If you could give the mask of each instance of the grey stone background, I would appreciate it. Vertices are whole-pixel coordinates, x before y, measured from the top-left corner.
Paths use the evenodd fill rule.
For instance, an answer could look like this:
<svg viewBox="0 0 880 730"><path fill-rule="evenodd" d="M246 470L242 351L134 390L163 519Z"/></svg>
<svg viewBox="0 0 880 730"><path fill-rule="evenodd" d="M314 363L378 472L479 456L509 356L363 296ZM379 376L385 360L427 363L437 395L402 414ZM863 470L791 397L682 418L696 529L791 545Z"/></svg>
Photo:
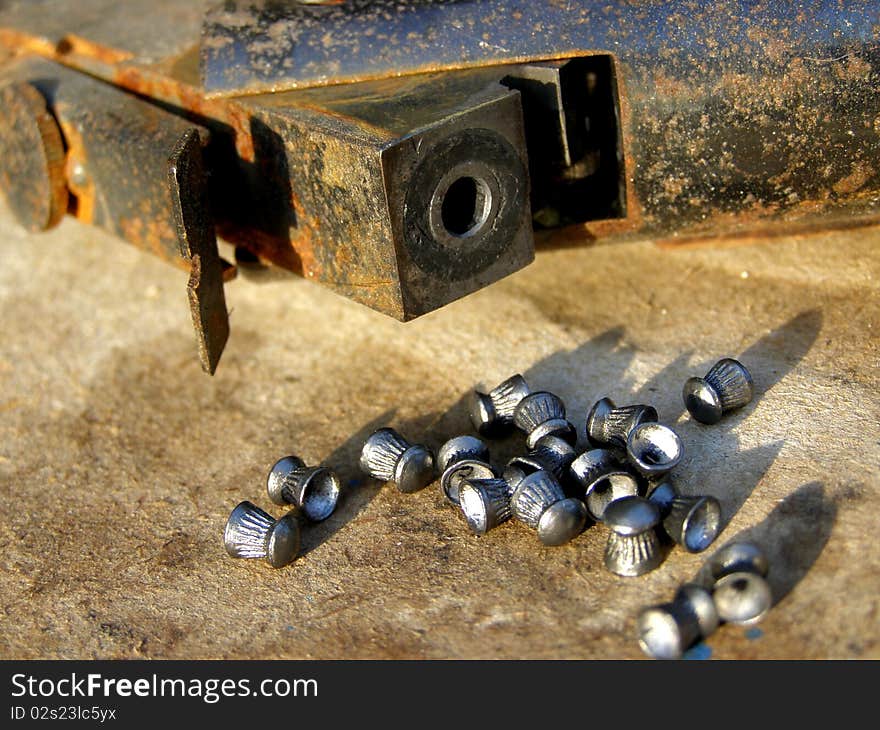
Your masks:
<svg viewBox="0 0 880 730"><path fill-rule="evenodd" d="M776 605L756 630L724 625L694 656L725 658L880 658L878 500L880 489L880 408L878 404L880 227L764 240L749 246L661 249L649 242L590 247L543 243L535 264L496 285L411 323L399 324L291 275L263 282L241 277L226 287L233 333L215 378L200 372L186 302L184 274L100 232L68 219L47 235L27 236L0 210L0 655L4 658L640 658L633 625L639 607L670 599L679 583L693 578L714 549L737 537L751 537L768 551ZM675 550L657 571L637 579L616 578L602 567L605 528L594 525L568 546L544 549L525 526L509 522L481 539L474 538L434 485L412 496L360 476L356 461L365 435L383 424L434 447L469 427L462 399L477 382L492 386L515 372L563 397L578 428L598 397L653 403L684 440L686 454L675 476L682 492L714 494L722 503L726 528L714 546L702 556ZM291 452L338 468L346 488L336 514L304 533L304 554L286 570L226 557L221 534L230 508L245 498L281 514L265 497L265 472L278 457ZM751 405L710 428L682 416L681 385L723 356L740 356L754 374L758 395ZM517 437L493 445L493 456L502 461L523 447Z"/></svg>

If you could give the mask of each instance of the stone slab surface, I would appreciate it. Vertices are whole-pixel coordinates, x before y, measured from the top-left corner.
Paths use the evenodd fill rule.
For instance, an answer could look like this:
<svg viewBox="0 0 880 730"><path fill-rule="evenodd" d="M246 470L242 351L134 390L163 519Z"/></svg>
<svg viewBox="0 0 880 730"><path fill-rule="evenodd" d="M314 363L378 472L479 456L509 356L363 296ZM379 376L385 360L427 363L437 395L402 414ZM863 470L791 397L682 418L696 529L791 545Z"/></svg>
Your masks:
<svg viewBox="0 0 880 730"><path fill-rule="evenodd" d="M14 658L640 658L633 627L639 607L669 600L679 584L694 577L713 550L736 538L751 537L768 551L776 605L756 630L724 625L695 655L722 658L880 658L878 509L880 505L880 228L774 239L748 246L662 250L649 242L593 247L544 245L531 267L473 296L404 326L292 276L262 282L241 277L226 287L233 333L215 378L200 372L186 304L186 275L100 232L68 219L47 235L27 236L0 210L0 657ZM723 503L725 530L707 554L691 555L674 549L659 570L638 579L618 578L602 567L605 528L594 525L566 547L544 548L523 524L508 523L478 540L433 486L411 496L364 478L356 469L360 447L368 432L385 424L433 447L469 428L462 400L477 382L491 386L514 372L562 396L581 431L588 407L600 397L653 403L681 435L687 452L674 477L682 492L713 494ZM283 571L226 557L221 540L226 517L236 503L247 498L280 515L265 497L265 473L276 459L290 452L337 468L346 487L337 513L304 533L304 555ZM709 428L682 415L681 385L723 356L738 356L751 368L759 395L749 407ZM522 438L491 444L501 462L523 448Z"/></svg>

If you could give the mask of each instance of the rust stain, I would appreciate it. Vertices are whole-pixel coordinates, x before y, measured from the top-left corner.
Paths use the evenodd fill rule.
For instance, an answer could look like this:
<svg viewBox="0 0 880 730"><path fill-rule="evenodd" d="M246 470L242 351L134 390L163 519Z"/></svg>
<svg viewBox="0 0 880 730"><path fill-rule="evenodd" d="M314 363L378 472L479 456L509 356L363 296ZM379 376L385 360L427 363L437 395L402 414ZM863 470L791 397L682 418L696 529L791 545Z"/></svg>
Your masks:
<svg viewBox="0 0 880 730"><path fill-rule="evenodd" d="M290 94L283 92L258 97L249 97L248 101L252 103L256 102L261 107L275 107L294 108L301 111L314 113L322 116L340 120L350 125L355 126L367 134L390 142L396 137L386 129L375 125L364 120L336 111L332 107L308 100L305 96L305 92L294 92Z"/></svg>
<svg viewBox="0 0 880 730"><path fill-rule="evenodd" d="M285 79L283 84L275 84L237 89L233 91L220 90L204 94L206 99L211 100L241 98L272 93L319 88L385 80L391 78L399 78L451 71L458 71L523 64L541 61L552 61L579 58L595 55L609 55L611 51L604 49L577 49L548 53L513 55L495 59L484 59L454 63L425 63L413 66L392 74L385 72L364 72L347 76L333 75L322 78L311 78L306 81L298 81L291 79Z"/></svg>
<svg viewBox="0 0 880 730"><path fill-rule="evenodd" d="M9 52L15 55L24 55L31 53L51 58L55 57L57 49L56 45L44 39L9 28L4 28L0 27L0 45L5 46Z"/></svg>
<svg viewBox="0 0 880 730"><path fill-rule="evenodd" d="M320 223L308 214L298 195L291 191L291 204L295 212L297 221L296 238L290 242L301 262L303 276L310 278L320 278L322 271L320 262L315 252L316 234L320 229Z"/></svg>
<svg viewBox="0 0 880 730"><path fill-rule="evenodd" d="M137 66L124 64L112 69L109 78L111 82L125 89L147 97L160 100L198 116L228 125L234 133L237 154L245 161L253 161L255 157L254 146L250 131L251 113L234 102L222 100L218 101L208 99L196 88L166 76L149 71Z"/></svg>
<svg viewBox="0 0 880 730"><path fill-rule="evenodd" d="M144 227L144 237L141 246L148 249L156 256L167 261L182 261L177 254L178 237L168 217L153 209L151 200L145 197L139 205L141 217L146 223Z"/></svg>
<svg viewBox="0 0 880 730"><path fill-rule="evenodd" d="M615 55L610 56L614 76L616 80L618 92L619 127L622 152L626 207L626 214L624 218L604 221L596 221L585 224L584 228L592 235L597 237L636 229L644 225L644 207L636 192L635 183L637 172L637 162L634 152L634 143L633 134L635 128L627 76L624 65L620 63Z"/></svg>
<svg viewBox="0 0 880 730"><path fill-rule="evenodd" d="M652 76L652 83L655 90L658 95L671 98L688 98L694 96L694 90L692 85L684 80L667 74L661 69L657 69Z"/></svg>
<svg viewBox="0 0 880 730"><path fill-rule="evenodd" d="M193 114L227 124L234 133L237 153L246 161L254 161L254 149L250 131L250 113L234 101L209 99L197 88L146 68L128 62L132 55L127 52L104 46L70 35L64 37L58 44L8 28L0 28L0 44L15 52L36 54L109 82L129 91L173 105Z"/></svg>
<svg viewBox="0 0 880 730"><path fill-rule="evenodd" d="M119 218L119 227L124 238L137 247L148 251L166 262L172 263L186 270L190 268L190 263L177 255L175 249L177 240L177 236L171 224L164 216L158 215L152 208L149 200L145 199L140 203L138 214L133 216Z"/></svg>
<svg viewBox="0 0 880 730"><path fill-rule="evenodd" d="M834 69L836 74L839 79L847 81L870 81L872 70L871 64L867 60L856 54L850 54L844 58L840 59L840 63L835 64Z"/></svg>
<svg viewBox="0 0 880 730"><path fill-rule="evenodd" d="M843 231L880 225L880 214L870 214L858 216L851 216L845 213L818 220L814 218L804 219L781 226L772 222L763 226L758 226L753 223L745 230L722 230L661 238L656 240L657 247L664 249L695 248L709 247L718 248L735 247L759 244L775 239L801 237L826 233L830 231Z"/></svg>
<svg viewBox="0 0 880 730"><path fill-rule="evenodd" d="M117 64L130 60L134 56L129 52L112 48L98 44L73 34L67 34L60 39L55 48L56 55L61 56L69 54L79 55L91 58L102 63L111 64Z"/></svg>
<svg viewBox="0 0 880 730"><path fill-rule="evenodd" d="M119 224L123 237L128 241L134 245L141 247L140 243L143 239L143 221L139 218L120 218Z"/></svg>
<svg viewBox="0 0 880 730"><path fill-rule="evenodd" d="M854 162L851 174L841 179L831 187L838 195L849 195L856 192L866 184L875 175L875 171L864 159Z"/></svg>
<svg viewBox="0 0 880 730"><path fill-rule="evenodd" d="M430 63L405 68L398 76L600 54L611 56L618 87L627 209L625 218L594 221L572 227L555 236L588 238L623 235L664 223L664 215L675 220L680 213L701 209L705 214L700 222L676 221L686 235L662 240L664 245L673 245L705 235L713 237L728 229L763 226L762 218L791 221L803 215L820 213L835 197L862 192L877 173L866 161L851 162L851 169L817 170L816 175L824 174L823 189L810 192L811 200L799 200L796 193L784 198L800 170L797 160L784 157L788 148L803 149L811 143L809 133L818 123L805 115L815 113L815 106L797 104L799 94L834 94L834 81L869 82L872 64L852 52L836 58L789 58L787 28L746 26L743 44L720 45L707 38L707 54L682 72L674 42L659 51L660 61L669 61L672 71L657 68L646 74L651 83L646 86L638 68L623 67L612 53L597 49L462 62L453 65ZM243 161L255 161L255 151L250 129L253 105L285 104L330 117L338 114L304 96L288 100L277 88L236 91L248 100L230 98L228 90L209 94L198 88L189 65L185 77L190 83L169 75L178 60L193 63L193 52L151 68L131 63L131 54L69 35L56 44L12 30L0 29L0 44L12 52L33 52L107 81L132 92L173 105L192 114L228 125L234 134L236 149ZM311 278L329 279L334 272L345 269L352 251L345 246L326 251L343 234L339 227L321 232L320 221L310 215L295 194L290 201L297 218L288 238L224 225L221 234L278 265ZM760 170L761 181L773 186L760 201L747 189L736 212L721 210L720 194L709 183L700 189L701 164L730 178L757 176L744 160L724 145L713 157L712 143L719 130L719 116L726 125L727 134L739 119L766 130L781 129L780 137L765 140L763 161L779 158L781 169ZM648 95L674 100L716 98L731 106L715 118L705 115L689 127L687 117L677 112L664 119L639 117ZM682 175L665 161L645 163L645 152L634 145L646 131L680 143L679 147L694 164L695 174ZM754 75L729 70L737 67L724 61L745 53L750 43L761 48L761 63L776 67L773 83L756 84ZM701 23L719 27L748 21L694 3L692 15L669 16L668 21L683 33L699 19ZM300 84L284 82L284 90L387 79L387 73L332 77ZM165 233L147 229L137 216L125 222L132 236L152 249ZM82 208L76 216L91 219L95 202L87 190L75 190ZM642 189L643 199L637 196L635 180L656 182L657 190ZM719 61L727 70L715 78L706 70ZM786 113L786 124L776 122L773 114ZM362 124L366 131L377 136L381 130ZM625 42L629 30L621 28L617 36ZM720 14L708 24L705 13ZM626 89L628 73L635 98ZM68 161L76 151L74 139ZM341 114L350 124L358 121Z"/></svg>
<svg viewBox="0 0 880 730"><path fill-rule="evenodd" d="M78 129L72 124L66 120L64 114L59 114L58 118L67 148L67 157L65 165L65 176L68 187L75 199L69 212L82 222L90 224L94 221L96 192L94 181L88 173L88 158L82 137ZM73 173L78 166L86 172L85 178L78 180Z"/></svg>
<svg viewBox="0 0 880 730"><path fill-rule="evenodd" d="M303 276L303 266L302 261L296 250L296 244L283 239L252 228L241 227L229 221L220 220L216 223L218 236L224 240L237 246L244 247L264 260L281 268Z"/></svg>

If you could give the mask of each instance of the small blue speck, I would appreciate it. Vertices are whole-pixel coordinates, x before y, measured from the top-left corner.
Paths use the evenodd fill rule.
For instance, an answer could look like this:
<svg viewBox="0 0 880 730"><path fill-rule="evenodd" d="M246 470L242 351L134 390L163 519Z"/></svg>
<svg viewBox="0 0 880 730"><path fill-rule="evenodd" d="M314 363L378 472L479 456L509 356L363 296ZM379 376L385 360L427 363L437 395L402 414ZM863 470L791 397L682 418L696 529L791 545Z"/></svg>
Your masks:
<svg viewBox="0 0 880 730"><path fill-rule="evenodd" d="M710 647L704 643L699 643L685 652L682 658L686 660L706 660L710 659L712 655L712 651Z"/></svg>
<svg viewBox="0 0 880 730"><path fill-rule="evenodd" d="M286 631L294 631L295 629L295 627L291 625L287 625L285 628Z"/></svg>
<svg viewBox="0 0 880 730"><path fill-rule="evenodd" d="M745 633L746 638L750 640L755 640L761 638L765 633L759 628L749 628Z"/></svg>

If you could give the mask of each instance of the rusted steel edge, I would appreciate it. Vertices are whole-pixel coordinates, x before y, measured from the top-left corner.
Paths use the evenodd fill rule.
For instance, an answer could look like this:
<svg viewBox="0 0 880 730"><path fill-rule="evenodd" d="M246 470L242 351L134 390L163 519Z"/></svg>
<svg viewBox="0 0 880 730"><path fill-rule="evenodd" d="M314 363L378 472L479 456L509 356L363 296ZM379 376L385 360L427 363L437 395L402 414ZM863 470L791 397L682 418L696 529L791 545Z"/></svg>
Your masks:
<svg viewBox="0 0 880 730"><path fill-rule="evenodd" d="M100 45L72 35L65 36L57 43L13 29L0 28L0 45L13 53L34 53L134 93L157 100L227 125L234 134L237 153L246 161L254 161L254 147L249 125L251 116L249 109L234 98L209 95L202 89L129 61L131 53ZM395 74L366 74L317 80L300 84L296 88L309 88L413 75L442 70L465 70L476 65L507 65L606 53L613 59L619 87L620 118L622 122L630 116L629 96L626 90L626 76L621 73L616 55L595 49L567 50L551 55L540 54L489 61L414 68ZM560 238L583 237L584 242L603 237L636 234L644 225L642 206L637 197L633 182L634 166L630 125L621 123L626 185L627 212L624 218L593 221L568 227ZM737 239L753 235L768 235L722 227L711 233L683 230L681 236L661 238L656 242L663 247L673 247L720 236ZM807 229L836 227L835 221L825 219L821 224L798 222L790 219L783 222L788 226L798 225ZM235 241L247 232L222 227L221 235ZM874 219L872 215L858 214L854 225L871 225ZM291 90L289 83L278 87L254 90L253 94ZM760 228L768 232L780 222L775 221ZM297 270L286 261L278 262L285 268ZM650 237L650 231L645 231L645 238Z"/></svg>
<svg viewBox="0 0 880 730"><path fill-rule="evenodd" d="M129 61L131 54L121 50L99 45L73 35L66 35L56 43L43 38L7 28L0 28L0 44L15 54L24 52L38 55L134 93L157 100L227 125L234 134L237 154L247 161L254 161L254 147L249 128L250 114L243 106L227 99L209 100L200 89Z"/></svg>
<svg viewBox="0 0 880 730"><path fill-rule="evenodd" d="M27 52L34 53L137 94L158 100L228 125L235 135L236 151L244 161L255 160L255 151L250 129L251 112L247 107L229 98L210 98L200 89L128 61L131 56L123 51L99 45L72 35L65 36L57 43L12 29L0 28L0 44L13 52ZM586 236L607 236L636 231L642 224L642 214L633 183L633 159L626 151L631 148L627 125L621 124L628 215L624 218L594 221L585 226L572 226ZM617 77L621 120L628 117L629 109L624 77L617 65L616 57L612 56ZM250 232L222 224L218 232L223 238L238 243L252 237ZM298 255L294 259L272 260L277 264L302 276L306 273ZM523 62L546 60L550 57L535 56L518 59ZM313 108L306 105L305 109L327 115L327 110ZM299 240L293 239L292 248L299 254ZM598 53L594 50L581 54L588 55ZM497 65L511 65L515 60ZM297 210L298 215L303 219L303 211ZM370 80L366 76L358 81Z"/></svg>
<svg viewBox="0 0 880 730"><path fill-rule="evenodd" d="M210 101L195 87L139 65L126 61L131 55L121 50L105 47L71 35L66 35L57 43L10 28L0 28L0 47L8 50L12 58L22 55L36 55L143 97L149 100L159 101L227 127L234 137L236 152L244 162L254 162L256 155L251 130L252 111L229 99ZM299 235L290 241L290 255L276 256L269 259L275 264L300 275L304 275L298 251L302 243L308 239L308 231L298 230ZM235 244L251 247L256 232L229 226L222 226L218 232L223 238ZM91 223L92 190L78 190L79 199L86 203L85 209L77 212L77 218ZM223 277L227 282L236 276L236 267L224 261ZM191 267L187 260L180 259L171 262L187 270ZM274 246L263 247L268 251L278 250ZM70 135L74 130L64 129L65 136Z"/></svg>
<svg viewBox="0 0 880 730"><path fill-rule="evenodd" d="M187 290L193 325L197 337L199 356L204 371L213 375L229 336L229 326L223 282L223 265L218 252L215 230L207 193L207 185L198 130L193 128L183 134L176 144L169 160L168 178L181 257L191 263Z"/></svg>
<svg viewBox="0 0 880 730"><path fill-rule="evenodd" d="M736 247L756 244L775 239L787 238L793 236L808 236L833 231L845 231L880 225L880 213L861 213L857 215L849 216L842 212L839 217L831 216L817 220L778 220L767 226L751 226L743 230L733 230L716 233L701 233L683 234L678 236L658 238L654 242L660 249L702 248L710 245L716 248Z"/></svg>
<svg viewBox="0 0 880 730"><path fill-rule="evenodd" d="M203 91L204 98L208 100L239 98L275 93L383 80L391 78L403 78L411 76L420 76L434 73L464 71L494 67L512 66L537 62L558 61L597 55L602 56L613 55L613 51L593 48L569 50L545 54L539 53L496 58L478 59L468 62L427 63L392 72L365 72L322 78L311 78L303 81L289 80L275 84L270 83L246 87L237 88L232 92L225 90Z"/></svg>
<svg viewBox="0 0 880 730"><path fill-rule="evenodd" d="M0 45L12 54L29 53L38 55L136 94L165 103L202 117L216 121L229 127L235 135L236 151L243 160L251 162L256 158L250 129L251 110L233 97L208 94L202 89L132 61L133 56L129 52L95 43L72 34L65 35L56 43L44 38L13 29L0 27ZM481 64L466 64L456 68L439 67L397 74L362 75L354 79L342 78L275 89L271 88L252 91L236 96L246 98L269 93L410 76L422 75L432 72L462 70L479 67ZM375 135L386 132L363 122L314 105L292 103L303 110L340 118L358 126ZM607 53L591 50L547 57L537 56L502 61L491 65L506 66L540 60L548 60Z"/></svg>
<svg viewBox="0 0 880 730"><path fill-rule="evenodd" d="M771 28L793 32L793 41L836 42L870 36L870 0L848 3L831 0L814 0L803 5L755 3L742 0L695 3L690 1L607 3L602 0L581 0L575 3L552 0L496 0L404 3L388 0L366 3L345 3L338 8L233 1L211 5L205 14L200 48L203 90L211 98L362 81L406 75L577 57L593 53L611 54L626 49L628 55L662 58L672 51L683 51L697 58L712 57L720 44L741 45L745 54L761 53L768 41L752 35ZM816 23L809 23L809 12L816 12Z"/></svg>

